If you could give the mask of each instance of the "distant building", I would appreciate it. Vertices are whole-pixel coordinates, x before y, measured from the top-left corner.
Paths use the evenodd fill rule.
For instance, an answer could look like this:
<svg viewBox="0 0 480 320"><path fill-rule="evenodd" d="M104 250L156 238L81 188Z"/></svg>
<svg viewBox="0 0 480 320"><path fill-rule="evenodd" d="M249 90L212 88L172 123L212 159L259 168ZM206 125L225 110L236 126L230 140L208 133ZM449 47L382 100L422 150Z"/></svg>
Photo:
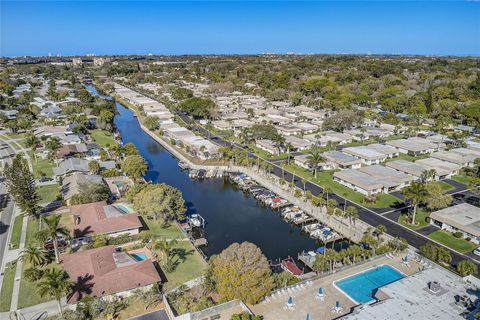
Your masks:
<svg viewBox="0 0 480 320"><path fill-rule="evenodd" d="M106 63L110 62L111 60L111 59L103 57L95 57L94 56L93 61L94 66L102 66Z"/></svg>
<svg viewBox="0 0 480 320"><path fill-rule="evenodd" d="M75 67L82 66L83 64L83 62L81 58L73 58L72 61L73 66Z"/></svg>

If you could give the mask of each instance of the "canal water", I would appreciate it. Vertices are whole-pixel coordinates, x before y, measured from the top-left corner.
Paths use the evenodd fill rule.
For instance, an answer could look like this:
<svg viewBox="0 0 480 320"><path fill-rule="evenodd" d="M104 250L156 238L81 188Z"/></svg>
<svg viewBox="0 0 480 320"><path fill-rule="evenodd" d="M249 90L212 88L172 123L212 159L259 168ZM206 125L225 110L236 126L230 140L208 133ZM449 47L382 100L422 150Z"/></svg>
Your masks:
<svg viewBox="0 0 480 320"><path fill-rule="evenodd" d="M137 120L132 111L117 102L116 105L118 112L114 122L122 137L123 143L133 143L148 163L149 170L144 178L148 181L172 185L181 191L186 202L188 210L187 214L197 213L203 216L207 223L204 231L204 235L208 242L208 246L201 248L207 256L219 253L232 243L247 241L254 243L259 247L268 259L273 260L290 256L296 258L300 251L316 249L320 244L303 233L299 227L286 222L280 217L279 213L260 205L252 196L248 196L224 179L214 179L199 181L189 179L186 172L180 170L176 159L157 142L141 129ZM92 93L96 93L94 87L88 85L87 89Z"/></svg>

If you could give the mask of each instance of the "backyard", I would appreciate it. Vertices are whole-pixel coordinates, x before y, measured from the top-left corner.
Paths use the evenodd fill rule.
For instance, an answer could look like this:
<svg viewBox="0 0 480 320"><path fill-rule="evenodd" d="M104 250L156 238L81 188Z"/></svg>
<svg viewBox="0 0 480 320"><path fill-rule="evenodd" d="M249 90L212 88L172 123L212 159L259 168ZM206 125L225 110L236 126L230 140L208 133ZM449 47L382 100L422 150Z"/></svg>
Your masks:
<svg viewBox="0 0 480 320"><path fill-rule="evenodd" d="M56 200L59 193L59 185L55 183L50 185L45 185L37 187L37 191L40 198L40 202L41 204L46 203L50 203Z"/></svg>
<svg viewBox="0 0 480 320"><path fill-rule="evenodd" d="M92 130L90 134L94 141L98 144L103 147L109 147L115 145L116 143L111 133L107 131L103 130Z"/></svg>
<svg viewBox="0 0 480 320"><path fill-rule="evenodd" d="M35 160L33 152L29 152L30 157L32 161L32 164L34 176L37 179L43 176L45 176L49 177L53 176L53 164L50 160L46 159L36 158Z"/></svg>
<svg viewBox="0 0 480 320"><path fill-rule="evenodd" d="M473 250L477 247L474 243L461 239L455 237L450 233L442 230L438 230L428 235L429 238L438 242L446 246L459 252L464 253L469 252Z"/></svg>

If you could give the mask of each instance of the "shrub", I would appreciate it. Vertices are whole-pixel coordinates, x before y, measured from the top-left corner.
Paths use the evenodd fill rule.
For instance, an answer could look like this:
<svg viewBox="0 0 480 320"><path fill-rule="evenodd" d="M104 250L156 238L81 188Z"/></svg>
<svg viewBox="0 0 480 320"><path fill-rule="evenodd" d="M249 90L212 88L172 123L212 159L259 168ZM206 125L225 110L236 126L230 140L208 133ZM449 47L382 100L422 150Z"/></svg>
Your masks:
<svg viewBox="0 0 480 320"><path fill-rule="evenodd" d="M463 237L463 233L459 231L455 232L454 231L453 236L456 238L461 238Z"/></svg>

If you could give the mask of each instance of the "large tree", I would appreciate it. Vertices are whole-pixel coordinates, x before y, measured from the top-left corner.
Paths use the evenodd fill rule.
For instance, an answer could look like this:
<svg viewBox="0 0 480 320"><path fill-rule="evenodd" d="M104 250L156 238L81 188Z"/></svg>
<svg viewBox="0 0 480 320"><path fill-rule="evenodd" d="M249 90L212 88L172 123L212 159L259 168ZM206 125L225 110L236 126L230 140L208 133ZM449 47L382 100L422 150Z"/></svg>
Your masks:
<svg viewBox="0 0 480 320"><path fill-rule="evenodd" d="M71 197L70 204L75 205L96 202L101 201L105 201L109 199L109 188L103 183L79 183L79 192Z"/></svg>
<svg viewBox="0 0 480 320"><path fill-rule="evenodd" d="M61 216L54 214L44 218L45 225L43 230L39 231L39 236L44 242L50 239L53 243L56 263L59 264L58 238L62 236L68 236L69 232L66 228L61 225Z"/></svg>
<svg viewBox="0 0 480 320"><path fill-rule="evenodd" d="M21 155L17 154L10 166L7 162L5 165L4 173L6 184L8 191L13 197L20 208L24 213L32 217L38 218L40 212L38 206L39 196L36 191L35 180L33 175L29 168L28 163Z"/></svg>
<svg viewBox="0 0 480 320"><path fill-rule="evenodd" d="M149 184L139 190L133 198L133 203L135 210L139 213L153 218L165 222L165 223L176 219L182 219L186 209L185 202L181 193L178 189L165 184ZM131 192L129 194L131 197Z"/></svg>
<svg viewBox="0 0 480 320"><path fill-rule="evenodd" d="M121 165L121 169L130 177L135 180L138 180L143 177L146 173L148 169L148 166L146 161L139 155L130 155L132 156L128 156L122 161Z"/></svg>
<svg viewBox="0 0 480 320"><path fill-rule="evenodd" d="M270 293L274 286L271 270L268 261L257 246L248 242L241 243L243 244L234 243L224 250L219 255L212 257L211 266L216 281L216 288L219 294L226 300L239 299L248 303L253 304L257 302Z"/></svg>
<svg viewBox="0 0 480 320"><path fill-rule="evenodd" d="M452 196L446 193L442 188L440 184L435 182L427 184L428 193L429 195L425 201L426 207L430 210L436 210L444 208L450 205L452 201Z"/></svg>

